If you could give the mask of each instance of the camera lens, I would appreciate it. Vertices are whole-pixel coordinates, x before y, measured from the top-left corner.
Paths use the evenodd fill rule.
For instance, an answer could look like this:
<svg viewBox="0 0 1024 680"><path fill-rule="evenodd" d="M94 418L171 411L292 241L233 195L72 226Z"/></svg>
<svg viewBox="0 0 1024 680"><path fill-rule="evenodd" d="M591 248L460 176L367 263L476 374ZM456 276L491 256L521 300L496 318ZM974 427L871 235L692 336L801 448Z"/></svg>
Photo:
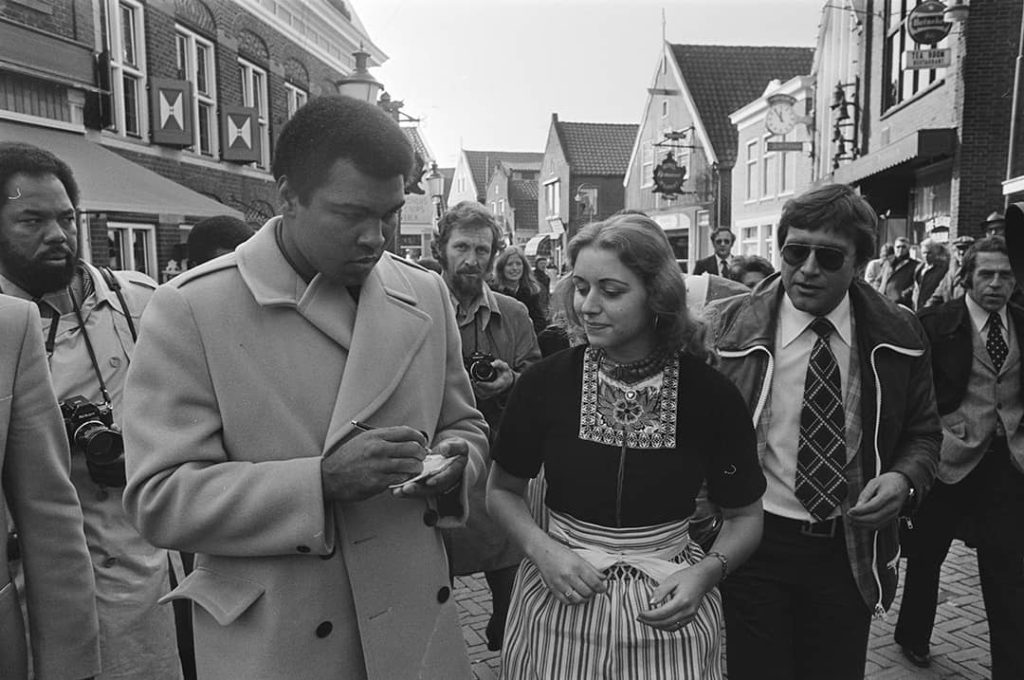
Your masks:
<svg viewBox="0 0 1024 680"><path fill-rule="evenodd" d="M95 465L110 465L116 463L123 452L123 438L119 432L109 429L102 423L98 421L91 421L82 425L75 433L75 441L89 460Z"/></svg>
<svg viewBox="0 0 1024 680"><path fill-rule="evenodd" d="M497 371L490 363L484 360L477 360L472 365L470 371L471 377L478 382L493 382L497 377Z"/></svg>

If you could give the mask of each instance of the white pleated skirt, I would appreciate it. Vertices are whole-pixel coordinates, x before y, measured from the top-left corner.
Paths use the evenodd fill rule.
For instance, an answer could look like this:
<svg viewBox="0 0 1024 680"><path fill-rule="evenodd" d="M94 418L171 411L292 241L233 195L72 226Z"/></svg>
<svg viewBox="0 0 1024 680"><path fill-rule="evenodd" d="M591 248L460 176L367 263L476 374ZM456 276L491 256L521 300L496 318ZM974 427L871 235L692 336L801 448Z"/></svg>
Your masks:
<svg viewBox="0 0 1024 680"><path fill-rule="evenodd" d="M524 559L517 573L503 646L501 677L506 680L721 680L722 604L717 588L708 593L694 619L679 631L665 632L638 622L637 615L648 609L650 597L656 585L654 579L629 564L629 553L645 554L657 549L664 553L665 541L674 541L679 547L671 561L692 566L704 556L699 546L686 538L686 522L650 527L616 529L586 523L558 513L551 513L552 522L558 522L561 531L570 533L575 547L587 546L624 556L621 562L607 569L607 591L579 604L562 604L546 587L536 566Z"/></svg>

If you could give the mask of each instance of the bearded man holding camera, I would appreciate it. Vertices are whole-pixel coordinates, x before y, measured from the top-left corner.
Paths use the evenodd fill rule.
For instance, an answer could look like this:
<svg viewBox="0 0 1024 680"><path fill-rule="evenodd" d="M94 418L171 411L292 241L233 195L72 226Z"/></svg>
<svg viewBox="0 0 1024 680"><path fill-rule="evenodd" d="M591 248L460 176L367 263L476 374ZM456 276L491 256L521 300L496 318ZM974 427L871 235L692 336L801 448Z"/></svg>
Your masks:
<svg viewBox="0 0 1024 680"><path fill-rule="evenodd" d="M462 352L477 403L490 428L492 441L506 401L519 374L528 366L542 357L526 306L512 297L491 290L486 282L501 243L501 231L492 215L481 204L464 200L444 214L438 224L439 233L435 241L436 257L443 269L443 277L450 291L462 342ZM483 571L492 593L492 615L486 630L488 648L495 652L500 648L516 569L523 556L488 515L485 506L486 475L469 492L470 512L465 527L445 531L453 575L466 575Z"/></svg>
<svg viewBox="0 0 1024 680"><path fill-rule="evenodd" d="M4 143L0 145L0 290L6 294L35 302L42 318L42 329L54 390L60 406L71 451L70 477L82 509L85 533L95 577L102 671L96 678L146 678L152 680L177 680L182 677L175 644L175 629L171 609L156 604L169 585L167 553L144 540L127 518L122 506L125 474L121 428L123 388L140 317L157 284L139 272L102 270L78 258L78 187L68 165L48 151L26 144Z"/></svg>

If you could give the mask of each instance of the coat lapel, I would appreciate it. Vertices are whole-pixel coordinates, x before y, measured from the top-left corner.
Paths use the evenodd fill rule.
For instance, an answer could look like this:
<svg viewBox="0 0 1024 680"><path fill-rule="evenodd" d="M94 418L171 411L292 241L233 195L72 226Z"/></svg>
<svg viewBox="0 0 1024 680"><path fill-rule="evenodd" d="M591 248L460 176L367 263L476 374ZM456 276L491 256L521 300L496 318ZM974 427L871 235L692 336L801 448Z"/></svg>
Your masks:
<svg viewBox="0 0 1024 680"><path fill-rule="evenodd" d="M323 451L329 451L352 431L352 421L366 419L381 407L394 392L427 334L432 322L430 315L417 307L418 297L410 281L401 269L404 265L395 262L386 254L374 269L362 288L352 331L349 353ZM401 424L381 421L372 425L387 426Z"/></svg>

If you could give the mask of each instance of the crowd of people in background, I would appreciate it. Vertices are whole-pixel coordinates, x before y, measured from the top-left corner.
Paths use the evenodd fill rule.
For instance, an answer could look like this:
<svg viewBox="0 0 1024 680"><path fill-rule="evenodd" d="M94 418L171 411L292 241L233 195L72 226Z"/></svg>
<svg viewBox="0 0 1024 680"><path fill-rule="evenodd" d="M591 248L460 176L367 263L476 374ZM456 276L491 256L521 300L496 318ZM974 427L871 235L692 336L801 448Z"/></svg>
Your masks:
<svg viewBox="0 0 1024 680"><path fill-rule="evenodd" d="M732 254L736 236L726 227L711 233L712 254L684 273L661 227L641 212L625 211L583 227L567 242L563 276L507 243L492 213L474 201L454 205L440 217L432 257L415 263L384 252L396 231L414 151L396 123L373 105L329 95L302 107L281 130L272 165L282 211L257 230L229 217L207 220L191 230L188 270L160 287L146 276L87 264L77 254L79 188L66 163L47 151L23 144L0 143L0 414L1 521L10 534L0 549L0 678L147 680L266 678L469 678L471 673L452 593L455 576L483 572L493 599L486 644L502 653L502 678L721 679L724 656L730 679L863 678L871 620L893 605L902 550L909 571L895 639L912 664L928 666L940 567L954 537L967 534L977 551L996 680L1024 678L1024 310L1010 301L1017 289L1001 213L991 215L978 238L876 241L879 223L868 201L846 185L822 185L786 202L777 229L778 272L763 256Z"/></svg>

